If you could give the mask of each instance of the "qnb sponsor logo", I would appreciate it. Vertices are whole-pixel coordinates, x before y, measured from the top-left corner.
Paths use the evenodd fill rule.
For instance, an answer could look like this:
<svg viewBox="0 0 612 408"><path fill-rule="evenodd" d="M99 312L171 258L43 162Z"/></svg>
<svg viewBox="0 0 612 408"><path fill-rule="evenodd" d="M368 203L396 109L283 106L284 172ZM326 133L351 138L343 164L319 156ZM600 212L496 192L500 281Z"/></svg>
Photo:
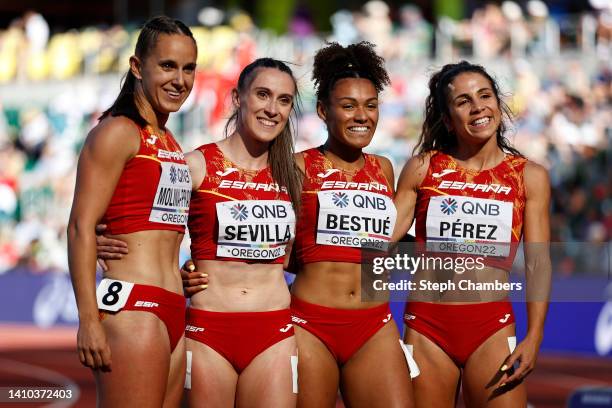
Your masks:
<svg viewBox="0 0 612 408"><path fill-rule="evenodd" d="M279 185L275 183L270 184L249 182L239 181L226 180L222 180L220 184L219 183L219 188L246 190L248 189L257 191L276 192L282 191L287 192L286 187L279 187Z"/></svg>
<svg viewBox="0 0 612 408"><path fill-rule="evenodd" d="M361 183L356 182L336 181L326 181L322 183L321 190L330 189L349 189L354 190L377 191L389 191L386 185L377 182Z"/></svg>
<svg viewBox="0 0 612 408"><path fill-rule="evenodd" d="M137 307L150 308L154 308L159 307L159 304L154 302L146 301L142 301L140 300L135 302L134 306Z"/></svg>
<svg viewBox="0 0 612 408"><path fill-rule="evenodd" d="M230 211L233 218L234 219L239 221L243 221L247 219L249 214L247 207L243 204L240 203L235 205L230 209Z"/></svg>
<svg viewBox="0 0 612 408"><path fill-rule="evenodd" d="M293 325L290 323L288 324L287 324L283 327L279 329L279 331L285 333L289 331Z"/></svg>
<svg viewBox="0 0 612 408"><path fill-rule="evenodd" d="M444 214L449 215L451 215L455 213L458 205L456 200L452 198L447 198L442 201L441 206L441 210Z"/></svg>
<svg viewBox="0 0 612 408"><path fill-rule="evenodd" d="M205 329L201 327L191 325L187 325L185 329L185 331L197 333L198 332L203 332Z"/></svg>
<svg viewBox="0 0 612 408"><path fill-rule="evenodd" d="M343 208L347 207L349 202L348 195L345 193L341 192L337 192L332 195L332 200L334 204L338 207Z"/></svg>
<svg viewBox="0 0 612 408"><path fill-rule="evenodd" d="M328 169L325 173L321 173L323 172L317 174L317 177L322 178L326 178L335 173L341 171L337 169Z"/></svg>
<svg viewBox="0 0 612 408"><path fill-rule="evenodd" d="M173 152L165 150L159 149L158 152L158 158L161 159L183 160L184 160L184 154L181 152Z"/></svg>
<svg viewBox="0 0 612 408"><path fill-rule="evenodd" d="M296 316L292 316L291 318L292 322L296 323L297 324L307 324L307 321L303 319Z"/></svg>
<svg viewBox="0 0 612 408"><path fill-rule="evenodd" d="M506 323L509 319L511 315L511 314L507 313L509 314L505 314L504 317L499 319L499 322L502 323Z"/></svg>
<svg viewBox="0 0 612 408"><path fill-rule="evenodd" d="M176 184L177 180L178 182L178 177L177 170L175 166L171 166L169 174L169 178L172 184Z"/></svg>
<svg viewBox="0 0 612 408"><path fill-rule="evenodd" d="M182 183L191 183L190 174L188 168L184 167L178 167L172 164L169 171L169 178L171 183L176 184L177 182Z"/></svg>
<svg viewBox="0 0 612 408"><path fill-rule="evenodd" d="M234 172L240 171L238 169L234 168L228 168L223 171L220 170L216 172L216 174L222 177L224 177Z"/></svg>
<svg viewBox="0 0 612 408"><path fill-rule="evenodd" d="M508 195L512 191L512 187L505 186L498 184L488 184L468 183L457 181L441 181L437 188L445 190L466 190L488 192L492 192L500 194L504 194Z"/></svg>
<svg viewBox="0 0 612 408"><path fill-rule="evenodd" d="M437 178L441 178L445 176L446 175L456 172L456 170L452 169L445 169L440 172L432 173L432 177Z"/></svg>

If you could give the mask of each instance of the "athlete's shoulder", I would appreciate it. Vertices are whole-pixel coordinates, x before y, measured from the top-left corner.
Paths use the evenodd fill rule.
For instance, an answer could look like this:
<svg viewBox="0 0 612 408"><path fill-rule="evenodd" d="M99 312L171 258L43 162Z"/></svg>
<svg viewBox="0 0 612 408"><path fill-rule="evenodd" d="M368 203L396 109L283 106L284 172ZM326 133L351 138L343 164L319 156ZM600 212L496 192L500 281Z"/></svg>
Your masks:
<svg viewBox="0 0 612 408"><path fill-rule="evenodd" d="M411 157L406 163L402 169L400 177L415 177L420 179L424 179L428 169L431 162L432 157L438 153L435 151L430 151L428 152L420 153Z"/></svg>
<svg viewBox="0 0 612 408"><path fill-rule="evenodd" d="M435 155L435 151L420 153L411 157L402 168L398 179L397 188L397 192L413 190L414 192L424 181L428 171L431 159Z"/></svg>
<svg viewBox="0 0 612 408"><path fill-rule="evenodd" d="M140 146L140 128L131 120L123 116L111 117L113 116L107 116L98 123L89 133L85 142L86 146L100 152L107 151L117 153L126 152L129 154L136 154Z"/></svg>
<svg viewBox="0 0 612 408"><path fill-rule="evenodd" d="M191 153L198 152L196 151L204 152L217 147L215 142L211 142L199 146L195 148L193 152L189 152Z"/></svg>
<svg viewBox="0 0 612 408"><path fill-rule="evenodd" d="M530 160L526 160L524 171L524 182L527 188L531 187L535 189L550 186L550 182L549 173L547 169L543 166Z"/></svg>
<svg viewBox="0 0 612 408"><path fill-rule="evenodd" d="M387 157L381 155L374 154L370 155L377 161L384 174L387 179L388 183L393 186L395 182L394 171L393 166L391 162Z"/></svg>

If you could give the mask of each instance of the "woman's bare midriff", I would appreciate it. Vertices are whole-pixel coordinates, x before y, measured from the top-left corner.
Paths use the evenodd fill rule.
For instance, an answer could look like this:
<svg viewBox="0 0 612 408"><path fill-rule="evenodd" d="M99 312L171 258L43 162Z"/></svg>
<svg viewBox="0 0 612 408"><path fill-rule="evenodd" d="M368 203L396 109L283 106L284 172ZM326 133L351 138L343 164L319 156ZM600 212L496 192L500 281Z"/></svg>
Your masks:
<svg viewBox="0 0 612 408"><path fill-rule="evenodd" d="M361 265L353 263L331 262L317 262L304 265L298 273L295 281L292 286L292 294L298 298L307 302L327 307L342 309L365 309L374 307L384 303L384 300L378 297L373 302L369 296L362 296L361 277Z"/></svg>
<svg viewBox="0 0 612 408"><path fill-rule="evenodd" d="M191 297L191 307L208 311L227 312L250 312L280 310L288 308L290 303L290 296L284 276L282 264L250 264L242 262L203 260L195 260L196 270L208 274L208 288Z"/></svg>
<svg viewBox="0 0 612 408"><path fill-rule="evenodd" d="M109 235L110 238L121 240L127 243L129 253L124 255L121 260L107 260L108 270L103 277L159 287L178 294L183 294L182 285L178 264L179 248L184 234L173 231L149 230L126 234Z"/></svg>

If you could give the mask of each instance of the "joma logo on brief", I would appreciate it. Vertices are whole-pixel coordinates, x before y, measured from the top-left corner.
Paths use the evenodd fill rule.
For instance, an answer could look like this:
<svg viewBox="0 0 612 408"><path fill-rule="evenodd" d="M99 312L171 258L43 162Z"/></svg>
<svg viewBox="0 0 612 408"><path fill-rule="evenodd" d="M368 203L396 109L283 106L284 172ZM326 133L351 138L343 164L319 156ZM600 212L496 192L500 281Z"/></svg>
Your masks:
<svg viewBox="0 0 612 408"><path fill-rule="evenodd" d="M191 325L187 325L185 329L185 331L192 332L202 332L205 330L204 328Z"/></svg>
<svg viewBox="0 0 612 408"><path fill-rule="evenodd" d="M134 305L136 307L142 307L151 308L158 307L159 305L158 303L146 301L136 301Z"/></svg>

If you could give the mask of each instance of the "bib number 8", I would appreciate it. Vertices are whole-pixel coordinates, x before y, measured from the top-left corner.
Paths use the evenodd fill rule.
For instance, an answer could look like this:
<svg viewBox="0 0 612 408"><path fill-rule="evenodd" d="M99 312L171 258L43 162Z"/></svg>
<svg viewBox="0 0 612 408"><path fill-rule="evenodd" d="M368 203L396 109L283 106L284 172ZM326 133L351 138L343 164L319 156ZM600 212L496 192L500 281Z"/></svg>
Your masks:
<svg viewBox="0 0 612 408"><path fill-rule="evenodd" d="M109 279L103 279L97 289L97 298L98 308L101 310L116 312L122 309L126 304L134 284L129 282Z"/></svg>
<svg viewBox="0 0 612 408"><path fill-rule="evenodd" d="M118 294L124 286L120 282L114 281L116 282L111 283L108 288L108 292L104 295L102 299L102 303L107 306L111 306L115 304L120 300Z"/></svg>

